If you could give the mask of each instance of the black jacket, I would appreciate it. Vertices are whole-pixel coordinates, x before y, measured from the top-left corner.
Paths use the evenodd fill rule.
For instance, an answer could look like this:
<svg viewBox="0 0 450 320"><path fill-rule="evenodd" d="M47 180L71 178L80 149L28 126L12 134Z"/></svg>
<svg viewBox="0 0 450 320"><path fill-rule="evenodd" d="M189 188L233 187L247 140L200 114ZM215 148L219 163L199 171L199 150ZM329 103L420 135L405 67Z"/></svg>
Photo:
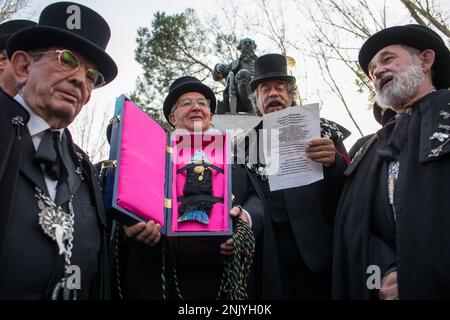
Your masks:
<svg viewBox="0 0 450 320"><path fill-rule="evenodd" d="M308 185L284 190L284 197L288 216L299 251L310 270L317 273L330 273L332 257L333 223L336 208L343 182L343 173L347 167L347 160L345 148L341 142L349 133L343 128L330 121L322 119L321 124L322 134L329 136L334 141L337 150L336 163L333 169L324 168L324 179ZM261 162L258 155L258 162L249 172L250 181L264 204L265 209L264 222L264 231L257 249L257 255L261 265L261 299L281 299L281 285L271 215L268 211L269 208L260 175L256 173ZM248 163L248 154L259 155L259 151L253 150L259 146L259 135L257 134L258 140L254 144L247 145L245 136L239 137L238 146L241 150L245 149L245 159L240 158L239 151L236 151L236 163ZM257 133L262 127L262 122L253 129Z"/></svg>
<svg viewBox="0 0 450 320"><path fill-rule="evenodd" d="M43 233L38 223L39 210L35 196L35 185L45 191L46 187L43 173L40 167L33 162L34 150L27 126L29 115L27 111L13 99L4 93L0 93L0 183L0 201L2 205L0 209L0 275L0 291L3 298L24 299L49 299L49 291L62 276L63 262L58 254L56 243ZM68 180L70 193L57 192L56 203L64 205L67 201L70 194L74 194L75 228L72 264L79 264L81 268L82 285L85 289L83 297L91 299L108 299L110 295L109 249L107 243L107 230L101 195L93 168L87 157L71 140L70 133L65 130L65 156L70 156L75 164L82 155L81 165L84 181L74 173ZM93 277L89 279L83 278L83 267L93 271ZM12 261L21 261L20 265L11 266ZM48 269L53 270L50 279Z"/></svg>

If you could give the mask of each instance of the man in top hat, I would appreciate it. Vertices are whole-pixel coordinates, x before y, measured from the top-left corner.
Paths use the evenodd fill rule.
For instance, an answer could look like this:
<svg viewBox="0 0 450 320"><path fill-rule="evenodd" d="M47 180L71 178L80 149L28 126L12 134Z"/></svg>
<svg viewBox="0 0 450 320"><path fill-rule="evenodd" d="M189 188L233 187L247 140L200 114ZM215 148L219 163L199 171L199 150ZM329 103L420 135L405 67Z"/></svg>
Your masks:
<svg viewBox="0 0 450 320"><path fill-rule="evenodd" d="M333 296L337 299L450 299L450 234L447 229L450 224L450 189L448 185L450 178L450 59L450 52L441 37L429 28L418 25L406 25L384 29L370 37L363 45L359 54L360 66L372 81L376 91L376 98L381 107L393 109L397 114L363 148L355 158L346 173L347 178L336 216L335 243L333 270Z"/></svg>
<svg viewBox="0 0 450 320"><path fill-rule="evenodd" d="M186 299L200 299L215 300L218 296L224 268L222 260L234 254L234 245L232 237L220 244L211 239L213 244L202 242L196 246L195 241L187 238L180 239L174 238L169 240L169 245L163 258L161 252L163 244L161 240L160 225L152 221L139 223L124 229L124 233L129 243L119 249L122 260L121 266L122 270L123 298L128 299ZM191 132L204 132L209 130L216 107L216 99L213 90L194 77L186 76L176 79L171 85L163 106L164 115L168 123L177 130L183 130ZM229 213L233 218L240 217L244 223L249 224L255 237L261 232L263 221L263 209L261 201L257 196L248 181L246 172L240 167L233 167L232 171L234 204ZM246 291L247 297L254 298L255 290L253 279ZM165 283L161 283L161 262L164 258L166 262L166 267L164 275ZM221 292L221 298L228 299L227 295ZM235 274L237 280L243 274ZM243 291L243 287L235 290Z"/></svg>
<svg viewBox="0 0 450 320"><path fill-rule="evenodd" d="M346 169L345 149L343 143L345 129L339 127L333 122L322 119L321 124L322 137L311 140L306 149L309 158L323 165L324 179L309 185L277 191L270 191L268 177L265 173L265 161L260 157L263 153L259 144L263 120L254 129L259 140L247 145L245 136L240 138L236 147L245 149L245 158L237 159L238 163L245 163L247 167L252 168L249 174L256 191L265 204L265 213L264 236L262 250L265 273L263 288L271 298L297 299L329 299L331 295L331 265L333 218L338 195L338 185L336 179ZM252 94L250 98L258 114L266 114L279 111L297 105L295 78L287 74L287 66L285 57L279 54L267 54L256 59L255 66L256 76L250 83ZM250 163L252 154L258 156L257 163ZM244 153L237 151L238 158Z"/></svg>
<svg viewBox="0 0 450 320"><path fill-rule="evenodd" d="M9 38L15 33L25 28L30 27L36 25L36 23L32 21L26 20L11 20L0 24L0 89L12 97L14 97L17 93L16 81L11 71L9 60L7 56L6 49L6 44Z"/></svg>
<svg viewBox="0 0 450 320"><path fill-rule="evenodd" d="M86 154L74 144L67 128L90 98L92 90L112 81L117 76L117 66L105 50L111 34L108 24L98 13L82 5L70 2L58 2L44 8L36 26L24 29L14 34L8 41L7 53L20 92L13 99L0 92L0 204L0 299L77 299L108 298L109 281L106 231L107 227L98 185L93 168Z"/></svg>

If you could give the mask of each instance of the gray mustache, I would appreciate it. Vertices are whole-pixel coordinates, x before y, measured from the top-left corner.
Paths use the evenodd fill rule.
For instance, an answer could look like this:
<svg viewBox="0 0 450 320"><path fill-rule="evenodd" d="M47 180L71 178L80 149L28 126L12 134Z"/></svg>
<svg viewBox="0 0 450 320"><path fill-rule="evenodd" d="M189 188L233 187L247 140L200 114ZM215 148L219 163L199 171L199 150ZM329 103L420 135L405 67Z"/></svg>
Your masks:
<svg viewBox="0 0 450 320"><path fill-rule="evenodd" d="M279 105L283 105L285 104L283 100L279 98L269 98L265 105L265 108L278 106Z"/></svg>

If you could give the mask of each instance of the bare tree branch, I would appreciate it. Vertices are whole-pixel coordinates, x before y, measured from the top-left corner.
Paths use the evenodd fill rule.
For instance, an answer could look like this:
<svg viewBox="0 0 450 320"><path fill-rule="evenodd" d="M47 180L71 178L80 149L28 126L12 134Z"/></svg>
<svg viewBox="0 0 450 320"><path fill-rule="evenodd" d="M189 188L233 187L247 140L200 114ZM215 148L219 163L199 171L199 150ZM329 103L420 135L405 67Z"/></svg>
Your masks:
<svg viewBox="0 0 450 320"><path fill-rule="evenodd" d="M421 19L414 5L411 1L403 0L399 0L403 3L410 13L413 19L419 24L425 26L427 25L423 19Z"/></svg>
<svg viewBox="0 0 450 320"><path fill-rule="evenodd" d="M420 2L421 1L400 0L408 10L412 16L418 23L423 25L427 25L425 21L419 17L419 14L429 21L432 25L446 36L450 38L450 30L447 26L444 21L440 21L436 18L436 14L432 10L430 5L427 0L425 9Z"/></svg>
<svg viewBox="0 0 450 320"><path fill-rule="evenodd" d="M0 3L0 23L12 17L12 16L20 11L25 8L28 4L28 0L1 0Z"/></svg>
<svg viewBox="0 0 450 320"><path fill-rule="evenodd" d="M107 158L108 156L108 147L105 133L109 121L112 116L112 108L105 106L103 108L97 105L86 105L82 111L71 125L70 129L73 135L74 140L79 146L82 149L89 155L90 159L93 163L96 163Z"/></svg>

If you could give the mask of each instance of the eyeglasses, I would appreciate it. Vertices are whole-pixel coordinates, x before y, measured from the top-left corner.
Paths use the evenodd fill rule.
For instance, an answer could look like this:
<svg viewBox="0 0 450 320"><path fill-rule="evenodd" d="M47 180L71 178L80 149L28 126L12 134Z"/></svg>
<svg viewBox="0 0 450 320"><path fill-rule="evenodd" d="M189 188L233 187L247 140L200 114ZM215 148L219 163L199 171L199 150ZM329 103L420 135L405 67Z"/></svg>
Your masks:
<svg viewBox="0 0 450 320"><path fill-rule="evenodd" d="M195 103L201 107L208 107L209 109L210 104L210 100L208 99L202 98L192 99L190 98L180 99L179 101L177 105L178 105L184 108L188 108L192 107L196 104Z"/></svg>
<svg viewBox="0 0 450 320"><path fill-rule="evenodd" d="M59 64L67 71L77 72L82 65L86 68L86 78L89 86L93 89L99 88L105 84L104 76L97 69L87 68L87 66L81 63L77 57L71 51L67 50L49 50L51 51L33 52L29 55L37 55L45 53L55 52L59 54L58 59Z"/></svg>

